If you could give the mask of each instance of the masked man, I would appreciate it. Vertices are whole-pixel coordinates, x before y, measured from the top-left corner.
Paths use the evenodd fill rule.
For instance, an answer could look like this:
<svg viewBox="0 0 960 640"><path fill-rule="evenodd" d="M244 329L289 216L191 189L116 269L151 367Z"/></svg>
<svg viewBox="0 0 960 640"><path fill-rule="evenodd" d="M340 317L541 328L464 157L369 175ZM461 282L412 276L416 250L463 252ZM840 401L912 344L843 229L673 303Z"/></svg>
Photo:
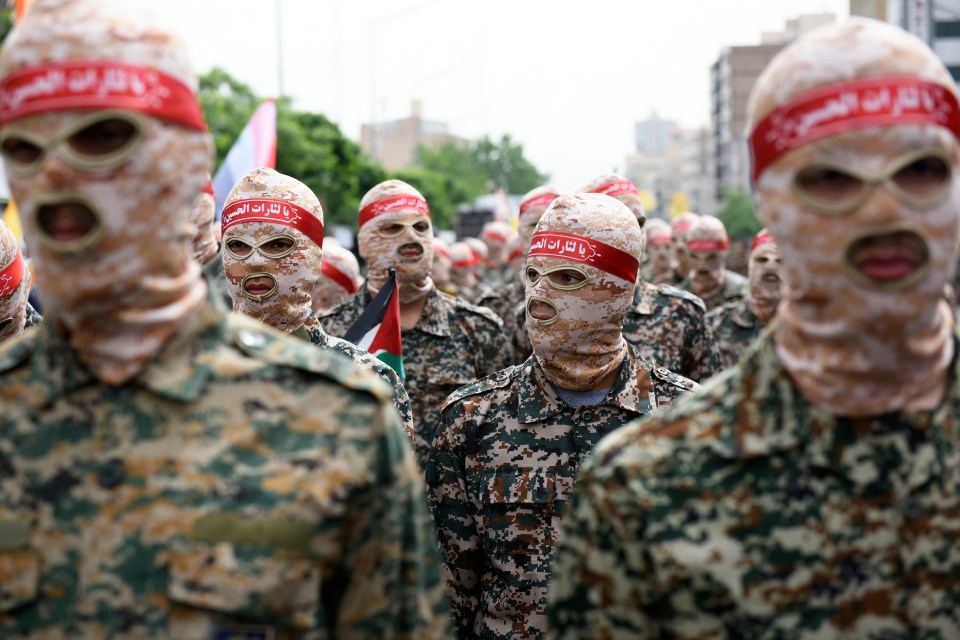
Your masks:
<svg viewBox="0 0 960 640"><path fill-rule="evenodd" d="M489 310L471 305L436 290L430 277L433 255L433 237L428 205L421 194L411 186L399 180L389 180L376 186L365 195L360 204L358 242L360 256L368 264L367 285L359 294L320 319L331 335L343 335L355 322L386 281L388 267L396 268L399 287L403 358L406 375L405 386L412 402L415 428L415 452L421 465L425 463L443 400L456 389L505 366L509 357L508 347L502 334L500 320Z"/></svg>
<svg viewBox="0 0 960 640"><path fill-rule="evenodd" d="M960 227L960 105L952 76L925 43L895 27L866 19L811 31L777 55L756 82L747 110L758 213L783 255L784 292L775 322L734 369L661 416L625 427L600 443L579 479L554 564L550 620L557 638L663 637L960 638L960 473L957 340L942 293L957 258Z"/></svg>
<svg viewBox="0 0 960 640"><path fill-rule="evenodd" d="M433 237L433 244L434 251L431 276L438 290L442 291L451 295L456 295L456 286L452 283L451 276L451 261L448 243L439 237Z"/></svg>
<svg viewBox="0 0 960 640"><path fill-rule="evenodd" d="M693 223L686 236L687 259L690 269L687 282L682 286L702 299L708 311L729 302L743 298L747 292L747 282L744 277L725 268L729 247L729 239L724 225L718 218L711 216L703 216Z"/></svg>
<svg viewBox="0 0 960 640"><path fill-rule="evenodd" d="M98 0L37 0L0 49L0 144L48 318L39 328L0 346L0 638L75 638L200 639L231 637L448 637L432 529L415 464L385 386L376 377L342 360L236 314L228 317L209 294L191 249L190 207L204 186L212 151L185 45L136 4Z"/></svg>
<svg viewBox="0 0 960 640"><path fill-rule="evenodd" d="M648 257L643 279L654 284L669 283L677 267L674 258L672 245L671 228L666 222L658 218L653 218L648 221L644 228L646 239L646 250Z"/></svg>
<svg viewBox="0 0 960 640"><path fill-rule="evenodd" d="M497 221L490 221L483 226L479 239L487 246L487 256L484 283L499 297L505 285L513 278L508 269L508 248L513 237L518 234L505 222Z"/></svg>
<svg viewBox="0 0 960 640"><path fill-rule="evenodd" d="M637 347L643 355L654 360L657 364L699 382L705 380L720 370L719 354L705 318L706 311L701 299L687 291L667 285L657 285L638 279L633 305L623 319L623 335L626 340ZM615 198L628 206L644 230L646 218L637 190L631 181L616 174L603 174L583 187L582 191L605 194ZM642 241L637 258L641 261L644 248Z"/></svg>
<svg viewBox="0 0 960 640"><path fill-rule="evenodd" d="M468 302L475 302L477 282L475 271L476 266L480 263L479 257L475 254L467 243L460 241L452 244L449 249L450 263L450 279L454 286L458 297Z"/></svg>
<svg viewBox="0 0 960 640"><path fill-rule="evenodd" d="M25 328L39 323L40 317L28 302L31 280L31 275L27 267L17 239L7 225L0 220L0 343L22 334Z"/></svg>
<svg viewBox="0 0 960 640"><path fill-rule="evenodd" d="M692 212L685 212L676 217L671 223L671 238L674 262L676 266L673 276L666 283L679 288L684 284L692 267L689 261L689 256L686 245L687 235L693 223L699 219L698 215Z"/></svg>
<svg viewBox="0 0 960 640"><path fill-rule="evenodd" d="M190 221L195 229L191 242L194 257L200 266L208 287L222 300L228 309L233 308L233 299L230 294L224 275L221 248L216 235L217 228L215 224L216 202L212 184L208 175L203 191L195 200L191 210Z"/></svg>
<svg viewBox="0 0 960 640"><path fill-rule="evenodd" d="M638 273L642 230L628 207L602 194L557 197L542 217L533 238L525 270L528 329L535 354L530 359L455 392L445 403L425 476L446 564L446 572L460 638L539 638L543 636L550 560L556 540L555 534L579 464L601 437L640 415L647 415L697 385L645 360L621 335L622 318L630 305Z"/></svg>
<svg viewBox="0 0 960 640"><path fill-rule="evenodd" d="M781 297L780 286L780 275L781 261L779 249L767 230L762 230L753 240L749 257L748 272L749 291L747 297L736 300L714 309L708 315L708 320L720 351L724 370L734 366L764 328L774 317Z"/></svg>
<svg viewBox="0 0 960 640"><path fill-rule="evenodd" d="M413 427L410 402L407 393L394 370L367 352L344 340L327 335L313 312L312 291L322 269L324 232L322 207L316 195L303 183L269 168L259 168L250 172L232 188L225 201L221 224L224 249L223 261L224 271L234 303L234 311L254 318L280 331L308 341L321 348L336 351L361 367L372 370L391 388L393 400L410 438Z"/></svg>
<svg viewBox="0 0 960 640"><path fill-rule="evenodd" d="M363 282L358 261L352 252L333 242L333 238L328 237L325 241L319 277L311 293L314 312L321 315L332 309L357 293Z"/></svg>

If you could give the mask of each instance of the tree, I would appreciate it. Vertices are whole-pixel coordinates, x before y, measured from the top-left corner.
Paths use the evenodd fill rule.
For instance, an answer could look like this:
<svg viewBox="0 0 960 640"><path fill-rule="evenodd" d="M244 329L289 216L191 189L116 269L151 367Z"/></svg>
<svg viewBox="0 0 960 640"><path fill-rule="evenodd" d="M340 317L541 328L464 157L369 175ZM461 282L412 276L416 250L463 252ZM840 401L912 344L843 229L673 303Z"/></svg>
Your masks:
<svg viewBox="0 0 960 640"><path fill-rule="evenodd" d="M755 208L751 195L741 190L724 190L723 195L723 202L716 215L723 222L730 237L736 239L748 239L753 237L762 227L755 217Z"/></svg>

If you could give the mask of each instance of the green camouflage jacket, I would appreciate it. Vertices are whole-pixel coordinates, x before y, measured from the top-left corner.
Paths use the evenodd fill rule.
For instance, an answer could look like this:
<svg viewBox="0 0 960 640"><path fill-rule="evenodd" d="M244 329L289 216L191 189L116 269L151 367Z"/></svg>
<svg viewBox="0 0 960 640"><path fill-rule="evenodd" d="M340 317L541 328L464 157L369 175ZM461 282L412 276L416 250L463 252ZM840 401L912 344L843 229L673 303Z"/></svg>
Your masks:
<svg viewBox="0 0 960 640"><path fill-rule="evenodd" d="M404 384L412 404L414 424L414 448L417 460L421 467L425 464L444 399L452 392L506 366L509 358L509 350L501 330L501 321L488 309L472 305L434 289L430 292L420 320L412 330L402 330L403 361L406 377ZM366 288L319 319L330 335L343 336L359 317L372 299Z"/></svg>
<svg viewBox="0 0 960 640"><path fill-rule="evenodd" d="M725 271L723 287L715 294L705 298L701 297L708 311L720 306L728 302L742 298L746 296L748 292L748 281L744 276L738 273L727 269ZM692 293L690 278L686 278L678 287Z"/></svg>
<svg viewBox="0 0 960 640"><path fill-rule="evenodd" d="M721 370L719 353L712 333L705 319L705 307L700 298L688 292L669 285L656 285L646 282L639 282L634 295L634 305L627 313L624 319L623 330L624 337L638 348L644 356L651 358L658 364L674 372L699 382L703 382Z"/></svg>
<svg viewBox="0 0 960 640"><path fill-rule="evenodd" d="M641 415L649 414L697 385L693 382L647 363L632 346L606 399L594 406L570 407L560 399L534 357L457 391L445 403L425 473L432 510L445 560L445 570L460 638L541 638L546 627L545 612L550 562L560 519L580 463L600 438Z"/></svg>
<svg viewBox="0 0 960 640"><path fill-rule="evenodd" d="M946 398L933 412L893 413L865 419L836 418L812 406L800 394L777 357L769 328L741 362L659 416L625 427L601 442L583 467L559 541L550 596L551 637L565 639L650 638L959 638L960 629L960 359L954 358Z"/></svg>
<svg viewBox="0 0 960 640"><path fill-rule="evenodd" d="M716 341L720 354L722 369L727 369L736 365L749 346L756 340L763 328L747 303L747 298L741 298L727 303L708 312L707 320Z"/></svg>
<svg viewBox="0 0 960 640"><path fill-rule="evenodd" d="M342 339L331 336L325 332L315 315L311 314L307 321L291 334L304 339L325 350L331 350L342 355L363 368L371 370L390 387L394 405L397 409L405 432L412 445L413 441L413 424L412 411L409 397L399 377L391 367L369 353Z"/></svg>
<svg viewBox="0 0 960 640"><path fill-rule="evenodd" d="M370 373L240 315L225 316L211 297L141 375L121 387L106 386L90 375L49 322L0 347L0 636L5 640L43 638L208 639L449 638L450 629L437 549L420 477L385 386Z"/></svg>
<svg viewBox="0 0 960 640"><path fill-rule="evenodd" d="M34 326L39 325L42 321L42 317L30 303L27 303L25 329Z"/></svg>

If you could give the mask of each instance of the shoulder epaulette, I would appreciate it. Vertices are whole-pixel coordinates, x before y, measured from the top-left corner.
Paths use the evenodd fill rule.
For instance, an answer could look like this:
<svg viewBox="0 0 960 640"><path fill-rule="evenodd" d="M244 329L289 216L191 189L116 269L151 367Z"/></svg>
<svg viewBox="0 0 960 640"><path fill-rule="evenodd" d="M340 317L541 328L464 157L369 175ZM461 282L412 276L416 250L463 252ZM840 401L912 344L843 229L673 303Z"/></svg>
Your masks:
<svg viewBox="0 0 960 640"><path fill-rule="evenodd" d="M657 379L687 391L695 391L701 387L697 382L675 373L659 365L653 368L653 376Z"/></svg>
<svg viewBox="0 0 960 640"><path fill-rule="evenodd" d="M370 393L380 400L391 400L390 389L371 371L354 364L346 357L331 350L319 349L309 343L281 333L256 321L237 314L230 314L227 321L231 340L243 353L271 364L305 371L325 377L349 389Z"/></svg>
<svg viewBox="0 0 960 640"><path fill-rule="evenodd" d="M495 389L503 388L509 385L519 368L519 365L515 365L489 375L474 382L464 386L451 393L445 400L441 410L445 410L450 405L470 396L479 395Z"/></svg>
<svg viewBox="0 0 960 640"><path fill-rule="evenodd" d="M489 308L472 304L461 299L448 296L453 300L453 304L456 310L463 310L482 317L496 324L498 328L502 328L503 320Z"/></svg>
<svg viewBox="0 0 960 640"><path fill-rule="evenodd" d="M663 295L680 298L692 303L699 307L702 311L706 312L706 308L705 304L701 298L690 292L680 288L667 284L660 284L658 287L658 291Z"/></svg>

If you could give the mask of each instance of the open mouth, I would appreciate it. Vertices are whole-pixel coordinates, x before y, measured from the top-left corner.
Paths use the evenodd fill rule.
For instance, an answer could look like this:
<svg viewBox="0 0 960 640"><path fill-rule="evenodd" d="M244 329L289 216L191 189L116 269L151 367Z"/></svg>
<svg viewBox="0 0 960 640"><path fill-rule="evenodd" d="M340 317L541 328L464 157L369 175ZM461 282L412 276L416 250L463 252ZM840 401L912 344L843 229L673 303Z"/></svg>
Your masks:
<svg viewBox="0 0 960 640"><path fill-rule="evenodd" d="M899 230L887 233L865 236L850 244L846 253L847 262L854 272L870 283L885 286L902 286L915 281L921 277L929 265L929 251L926 243L920 235L915 232L907 230Z"/></svg>
<svg viewBox="0 0 960 640"><path fill-rule="evenodd" d="M398 248L398 254L403 258L409 260L414 260L418 259L423 255L424 251L423 247L418 243L405 243Z"/></svg>
<svg viewBox="0 0 960 640"><path fill-rule="evenodd" d="M278 289L278 282L272 275L262 273L252 274L244 278L241 284L241 288L245 296L249 299L257 302L261 302L275 293Z"/></svg>
<svg viewBox="0 0 960 640"><path fill-rule="evenodd" d="M559 312L555 305L547 299L537 296L531 296L527 298L526 307L526 312L528 321L539 326L546 326L555 322L559 319Z"/></svg>
<svg viewBox="0 0 960 640"><path fill-rule="evenodd" d="M777 274L769 273L762 276L762 281L768 283L780 283L780 278Z"/></svg>
<svg viewBox="0 0 960 640"><path fill-rule="evenodd" d="M44 204L37 208L36 221L38 226L47 241L56 248L68 250L76 247L85 246L93 242L101 228L100 221L97 215L88 205L81 201L69 200L60 202Z"/></svg>

